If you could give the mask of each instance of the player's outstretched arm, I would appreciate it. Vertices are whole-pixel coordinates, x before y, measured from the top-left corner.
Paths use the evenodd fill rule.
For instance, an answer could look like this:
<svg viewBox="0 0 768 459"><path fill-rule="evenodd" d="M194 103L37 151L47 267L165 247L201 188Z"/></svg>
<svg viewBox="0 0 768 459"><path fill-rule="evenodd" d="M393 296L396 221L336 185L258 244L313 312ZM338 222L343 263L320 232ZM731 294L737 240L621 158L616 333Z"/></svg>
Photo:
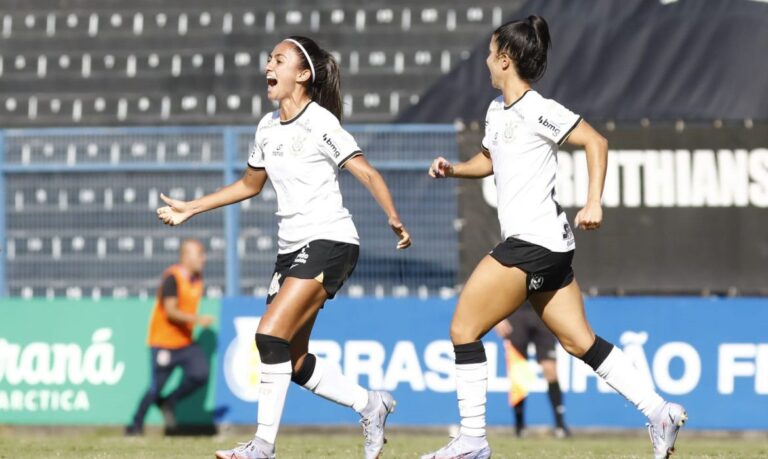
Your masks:
<svg viewBox="0 0 768 459"><path fill-rule="evenodd" d="M196 214L245 200L258 194L262 189L267 179L267 175L265 169L254 169L249 167L241 179L212 193L191 201L184 201L173 199L161 194L161 198L167 205L157 209L157 216L164 223L171 226L180 225Z"/></svg>
<svg viewBox="0 0 768 459"><path fill-rule="evenodd" d="M601 201L607 168L608 144L606 139L583 119L567 138L567 143L584 148L587 158L589 182L587 203L577 214L574 222L575 226L584 230L596 230L602 225L603 216Z"/></svg>
<svg viewBox="0 0 768 459"><path fill-rule="evenodd" d="M396 249L405 249L411 245L410 235L402 223L397 212L389 190L381 174L374 168L368 162L363 155L359 155L344 163L344 167L366 187L376 200L387 216L389 225L399 239Z"/></svg>
<svg viewBox="0 0 768 459"><path fill-rule="evenodd" d="M428 172L429 176L436 179L450 177L476 179L484 178L494 173L492 162L487 152L481 151L467 161L454 164L451 163L443 157L439 157L434 160Z"/></svg>

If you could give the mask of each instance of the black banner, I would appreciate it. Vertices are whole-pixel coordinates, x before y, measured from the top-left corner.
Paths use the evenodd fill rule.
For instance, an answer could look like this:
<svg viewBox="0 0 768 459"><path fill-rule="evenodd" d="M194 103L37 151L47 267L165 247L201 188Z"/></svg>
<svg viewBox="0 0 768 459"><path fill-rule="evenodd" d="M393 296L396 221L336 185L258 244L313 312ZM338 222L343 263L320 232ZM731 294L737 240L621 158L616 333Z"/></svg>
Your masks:
<svg viewBox="0 0 768 459"><path fill-rule="evenodd" d="M574 267L583 291L602 294L677 294L768 295L768 127L763 125L750 128L692 128L679 131L674 128L624 128L605 133L610 145L609 165L604 196L604 225L598 232L576 231L577 252ZM461 280L465 279L477 263L501 239L494 201L495 193L492 177L482 181L462 180L460 188L459 209L461 217ZM584 152L570 150L566 144L559 153L558 200L565 208L571 222L586 197L588 179ZM461 137L461 155L466 158L478 153L482 129L468 129Z"/></svg>
<svg viewBox="0 0 768 459"><path fill-rule="evenodd" d="M524 18L531 14L543 16L548 21L552 42L546 73L536 90L590 120L717 120L768 120L768 60L765 53L768 40L768 3L743 0L701 1L697 0L663 1L639 0L528 0L505 20ZM478 43L470 56L429 89L418 104L407 109L399 116L398 122L425 123L484 120L488 104L499 93L491 87L486 61L492 29L488 29L487 36Z"/></svg>

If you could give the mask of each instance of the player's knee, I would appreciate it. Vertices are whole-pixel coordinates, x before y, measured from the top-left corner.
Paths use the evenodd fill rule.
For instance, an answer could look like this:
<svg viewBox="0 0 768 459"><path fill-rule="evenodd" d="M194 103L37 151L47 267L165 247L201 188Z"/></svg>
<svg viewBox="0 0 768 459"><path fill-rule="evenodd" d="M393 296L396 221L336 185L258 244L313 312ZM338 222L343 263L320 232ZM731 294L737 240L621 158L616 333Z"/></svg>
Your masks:
<svg viewBox="0 0 768 459"><path fill-rule="evenodd" d="M450 329L450 334L451 340L454 345L465 344L479 340L481 337L482 331L468 324L464 324L454 320L451 324Z"/></svg>
<svg viewBox="0 0 768 459"><path fill-rule="evenodd" d="M561 339L560 342L565 351L571 355L578 358L584 355L589 349L592 343L587 343L582 341L569 339Z"/></svg>
<svg viewBox="0 0 768 459"><path fill-rule="evenodd" d="M289 342L287 340L274 336L258 333L257 333L255 338L260 357L262 363L269 364L276 364L290 361L291 359Z"/></svg>

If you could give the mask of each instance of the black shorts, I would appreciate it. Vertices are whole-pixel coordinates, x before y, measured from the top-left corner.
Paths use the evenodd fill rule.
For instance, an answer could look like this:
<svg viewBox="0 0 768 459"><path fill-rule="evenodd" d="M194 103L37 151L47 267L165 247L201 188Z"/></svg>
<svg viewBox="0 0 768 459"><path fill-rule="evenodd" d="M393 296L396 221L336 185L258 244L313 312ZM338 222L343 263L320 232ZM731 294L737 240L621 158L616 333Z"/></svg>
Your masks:
<svg viewBox="0 0 768 459"><path fill-rule="evenodd" d="M528 295L541 292L556 291L570 284L574 278L573 270L571 265L575 251L563 252L553 252L541 246L518 239L510 237L495 247L490 253L493 258L506 267L517 267L527 274L526 280Z"/></svg>
<svg viewBox="0 0 768 459"><path fill-rule="evenodd" d="M266 304L270 304L282 285L286 277L293 277L301 279L317 279L321 281L329 299L333 298L353 271L356 265L359 254L359 246L355 244L326 240L314 240L295 252L277 255L273 276L269 288Z"/></svg>
<svg viewBox="0 0 768 459"><path fill-rule="evenodd" d="M510 342L514 348L524 356L527 356L527 352L529 343L533 343L535 347L537 361L547 360L548 359L554 360L556 357L556 338L544 324L528 302L527 302L514 313L506 319L512 328L511 334L506 337Z"/></svg>

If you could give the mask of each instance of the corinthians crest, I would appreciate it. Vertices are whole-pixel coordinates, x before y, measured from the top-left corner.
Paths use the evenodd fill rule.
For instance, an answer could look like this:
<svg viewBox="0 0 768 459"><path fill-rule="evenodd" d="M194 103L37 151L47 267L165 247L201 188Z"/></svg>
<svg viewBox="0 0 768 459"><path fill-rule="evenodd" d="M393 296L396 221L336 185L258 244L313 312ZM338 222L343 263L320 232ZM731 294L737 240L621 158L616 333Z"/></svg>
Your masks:
<svg viewBox="0 0 768 459"><path fill-rule="evenodd" d="M503 134L503 139L505 143L509 143L513 141L515 137L515 131L517 126L516 122L512 120L508 120L504 126Z"/></svg>
<svg viewBox="0 0 768 459"><path fill-rule="evenodd" d="M300 153L303 149L306 136L302 134L297 134L299 135L294 136L291 142L291 148L293 153L296 154Z"/></svg>

